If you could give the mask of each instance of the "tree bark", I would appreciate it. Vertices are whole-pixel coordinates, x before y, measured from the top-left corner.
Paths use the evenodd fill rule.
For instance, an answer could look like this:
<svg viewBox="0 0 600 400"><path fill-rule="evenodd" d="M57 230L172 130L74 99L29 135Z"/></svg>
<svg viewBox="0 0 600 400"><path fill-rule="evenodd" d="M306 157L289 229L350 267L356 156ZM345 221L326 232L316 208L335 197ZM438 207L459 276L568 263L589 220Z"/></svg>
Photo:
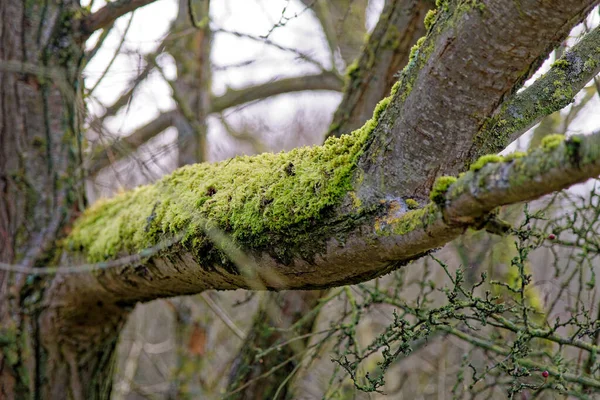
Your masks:
<svg viewBox="0 0 600 400"><path fill-rule="evenodd" d="M2 155L0 162L0 253L3 269L0 276L0 392L4 398L109 398L115 342L126 315L136 302L212 289L312 289L370 280L422 255L460 234L468 226L481 226L495 207L533 198L600 174L600 134L563 141L556 137L525 157L480 165L451 185L435 185L434 203L425 204L433 180L442 169L451 174L464 169L476 136L509 96L515 92L545 56L597 2L593 1L486 2L470 8L443 1L427 38L414 53L393 96L377 107L373 120L352 136L329 140L321 147L298 149L288 153L235 159L210 166L198 165L182 168L154 185L143 187L99 204L77 216L84 207L80 127L82 36L77 17L80 10L75 0L49 2L6 0L0 2L0 88L0 139ZM61 263L81 263L87 260L106 262L76 274L41 269L32 275L30 268ZM409 211L406 198L415 196L422 208ZM135 260L113 261L130 252L139 253ZM5 271L11 268L31 272L11 274ZM75 218L72 232L64 229ZM8 268L6 262L21 265Z"/></svg>
<svg viewBox="0 0 600 400"><path fill-rule="evenodd" d="M61 256L57 240L66 233L62 228L86 206L83 189L81 120L83 103L79 89L83 86L81 79L82 44L77 22L73 17L79 9L78 1L66 0L58 2L23 2L19 0L0 1L0 237L0 261L34 267L57 262ZM51 278L0 271L0 336L2 340L0 358L0 397L5 399L42 398L63 398L66 394L75 399L107 397L110 389L114 348L125 311L113 308L114 313L109 319L101 313L95 315L94 324L81 324L49 310L61 304L61 300L45 297ZM96 303L96 309L85 310L92 313L102 311L101 303Z"/></svg>

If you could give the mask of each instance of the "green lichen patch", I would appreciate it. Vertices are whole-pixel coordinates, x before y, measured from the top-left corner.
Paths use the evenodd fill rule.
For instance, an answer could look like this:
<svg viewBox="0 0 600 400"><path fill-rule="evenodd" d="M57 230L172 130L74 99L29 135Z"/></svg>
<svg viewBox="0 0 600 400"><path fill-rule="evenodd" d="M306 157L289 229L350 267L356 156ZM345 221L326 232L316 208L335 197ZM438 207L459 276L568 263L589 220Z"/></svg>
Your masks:
<svg viewBox="0 0 600 400"><path fill-rule="evenodd" d="M65 242L68 248L85 254L90 261L102 261L116 256L120 253L132 253L156 244L164 237L183 232L186 238L198 237L208 227L214 224L236 241L250 247L265 246L271 234L281 234L292 228L301 231L313 226L331 210L352 188L353 173L366 141L392 98L386 98L379 103L372 118L361 128L349 135L328 139L323 146L297 148L289 152L267 153L252 157L244 156L213 164L197 164L181 168L152 185L144 186L97 203L89 209L79 218Z"/></svg>
<svg viewBox="0 0 600 400"><path fill-rule="evenodd" d="M452 176L442 176L437 178L434 184L430 193L430 199L435 203L439 205L444 205L446 200L446 194L450 186L457 181L457 178Z"/></svg>
<svg viewBox="0 0 600 400"><path fill-rule="evenodd" d="M479 170L481 169L486 165L490 163L498 163L503 161L503 157L498 155L492 154L487 154L489 155L484 155L482 156L470 166L470 170L474 172Z"/></svg>
<svg viewBox="0 0 600 400"><path fill-rule="evenodd" d="M569 63L566 59L562 58L557 60L550 66L553 67L559 68L563 69L567 69L569 67Z"/></svg>
<svg viewBox="0 0 600 400"><path fill-rule="evenodd" d="M560 144L564 142L565 138L565 136L560 134L553 134L544 137L541 142L541 148L547 151L553 150L559 146Z"/></svg>

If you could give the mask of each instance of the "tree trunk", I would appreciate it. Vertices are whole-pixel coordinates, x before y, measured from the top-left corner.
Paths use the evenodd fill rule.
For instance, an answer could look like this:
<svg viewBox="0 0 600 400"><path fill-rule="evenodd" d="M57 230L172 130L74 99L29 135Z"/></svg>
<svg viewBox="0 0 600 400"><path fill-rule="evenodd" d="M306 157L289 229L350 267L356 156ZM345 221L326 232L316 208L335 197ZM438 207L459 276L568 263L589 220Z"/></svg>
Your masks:
<svg viewBox="0 0 600 400"><path fill-rule="evenodd" d="M81 92L82 37L76 33L79 4L74 0L45 2L14 0L2 0L0 4L0 261L34 267L57 263L61 256L56 251L55 242L66 233L62 228L85 207L81 164L82 146L81 123L83 108ZM50 398L71 398L78 399L109 398L114 350L125 312L113 309L110 314L102 312L102 303L98 301L96 310L76 310L65 307L46 296L50 286L60 286L60 279L0 271L0 399ZM84 320L70 319L68 324L62 322L75 311L94 317Z"/></svg>

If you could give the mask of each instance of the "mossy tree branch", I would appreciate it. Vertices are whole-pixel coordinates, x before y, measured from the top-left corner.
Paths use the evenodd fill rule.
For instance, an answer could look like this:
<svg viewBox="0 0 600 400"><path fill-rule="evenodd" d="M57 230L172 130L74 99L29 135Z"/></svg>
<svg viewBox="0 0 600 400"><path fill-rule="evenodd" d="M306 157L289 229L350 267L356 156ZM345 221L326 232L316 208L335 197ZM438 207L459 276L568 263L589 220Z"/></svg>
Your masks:
<svg viewBox="0 0 600 400"><path fill-rule="evenodd" d="M600 72L600 28L599 26L585 36L558 60L554 63L548 72L523 91L514 94L504 101L493 117L488 120L476 137L470 159L473 160L484 154L491 153L498 153L546 116L565 107L572 102L576 94L591 80Z"/></svg>
<svg viewBox="0 0 600 400"><path fill-rule="evenodd" d="M238 248L214 233L214 225L205 221L189 221L185 226L185 240L151 257L141 266L127 266L97 273L94 280L66 276L62 285L70 283L85 289L88 299L113 299L126 304L157 297L196 292L207 289L265 288L278 289L303 289L324 288L363 281L383 274L446 243L459 235L468 227L479 227L498 206L529 200L569 186L600 174L600 132L592 135L572 138L567 141L554 137L529 154L483 165L480 170L468 172L455 182L451 180L438 191L437 204L431 203L417 210L409 211L405 201L399 198L382 201L376 210L355 209L343 218L337 217L326 219L317 227L304 226L293 240L279 235L276 228L253 236L249 225L237 234L237 243L252 240L254 244L245 246L243 264L226 261ZM214 196L222 189L211 182L200 184L204 179L196 165L177 173L158 184L125 194L91 210L82 218L67 241L67 248L100 258L110 250L94 247L115 239L115 249L123 249L123 244L150 241L157 235L155 224L165 224L163 212L173 212L172 218L186 218L188 208L196 207L202 197L190 196L187 204L181 201L182 186L200 186L200 190L215 191ZM261 239L272 245L272 241L284 240L288 253L278 253L281 249L261 247ZM183 174L199 178L196 182L181 180ZM107 229L106 217L120 224ZM285 162L276 179L285 179ZM216 247L208 243L207 236L217 241ZM139 215L151 215L147 220L139 221ZM312 250L316 245L322 249L317 253ZM233 207L229 212L233 215L239 212ZM169 205L161 210L160 202ZM298 174L305 166L299 164Z"/></svg>
<svg viewBox="0 0 600 400"><path fill-rule="evenodd" d="M536 0L516 3L507 1L461 2L441 2L427 36L415 48L409 64L401 74L398 93L386 112L385 121L371 146L378 148L372 151L380 155L364 165L368 190L376 188L384 194L393 192L401 196L415 196L424 200L436 176L443 174L456 175L464 169L477 134L510 93L516 92L547 56L568 34L573 24L582 20L598 1L567 2L555 0L541 6Z"/></svg>
<svg viewBox="0 0 600 400"><path fill-rule="evenodd" d="M526 76L514 72L533 69L557 41L591 9L593 1L570 4L522 4L517 10L512 2L495 3L473 8L442 4L430 33L415 51L392 96L381 102L369 123L349 136L328 140L324 146L236 159L213 165L196 165L183 168L154 185L140 188L93 207L79 219L66 242L65 255L69 260L105 260L136 251L183 232L185 238L139 265L101 271L85 279L66 276L55 289L65 305L70 294L85 292L91 303L99 299L122 305L163 296L192 293L211 288L225 289L244 288L300 289L323 288L368 280L387 272L447 242L505 200L498 190L479 216L462 207L457 219L447 206L443 213L431 204L404 217L403 199L415 194L421 205L434 177L441 172L453 172L465 159L478 125L472 115L489 115L507 92L520 85ZM552 179L563 187L598 174L592 161L565 180ZM426 132L447 137L438 143L415 139ZM523 181L534 187L541 175L524 175ZM503 43L514 39L516 51L507 55ZM520 191L528 197L511 197L509 203L531 198L531 192ZM406 162L422 153L424 159L407 166ZM405 227L388 235L385 226ZM559 187L545 185L539 196ZM445 150L450 143L459 146L454 153ZM471 59L468 67L454 60ZM81 309L81 297L71 300ZM596 149L595 138L587 144ZM514 30L507 39L507 26ZM573 169L573 162L563 165ZM458 82L447 87L447 81Z"/></svg>

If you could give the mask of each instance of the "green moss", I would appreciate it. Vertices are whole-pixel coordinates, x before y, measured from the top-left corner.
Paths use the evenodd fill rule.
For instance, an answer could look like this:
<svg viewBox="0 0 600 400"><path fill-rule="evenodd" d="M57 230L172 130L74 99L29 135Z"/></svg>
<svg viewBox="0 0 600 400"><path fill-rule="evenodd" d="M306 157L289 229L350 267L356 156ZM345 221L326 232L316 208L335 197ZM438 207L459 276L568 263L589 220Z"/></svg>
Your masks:
<svg viewBox="0 0 600 400"><path fill-rule="evenodd" d="M449 1L447 0L436 0L435 4L437 9L442 9L440 10L448 11L449 9Z"/></svg>
<svg viewBox="0 0 600 400"><path fill-rule="evenodd" d="M348 81L352 80L356 78L359 71L359 66L358 59L356 59L349 65L348 66L346 70L346 78Z"/></svg>
<svg viewBox="0 0 600 400"><path fill-rule="evenodd" d="M350 191L349 194L351 198L353 207L356 209L358 209L362 206L362 202L359 197L358 197L354 191Z"/></svg>
<svg viewBox="0 0 600 400"><path fill-rule="evenodd" d="M421 228L425 228L433 223L436 219L439 213L439 210L435 204L429 203L423 208L409 211L398 217L388 217L376 220L375 227L376 233L383 236L394 235L403 235Z"/></svg>
<svg viewBox="0 0 600 400"><path fill-rule="evenodd" d="M492 154L487 154L489 155L484 155L482 156L470 166L470 170L475 172L481 169L486 165L489 163L498 163L503 161L503 157L498 155Z"/></svg>
<svg viewBox="0 0 600 400"><path fill-rule="evenodd" d="M557 134L553 134L544 137L541 142L541 146L543 149L548 151L557 148L560 144L564 142L565 138L565 136L563 135Z"/></svg>
<svg viewBox="0 0 600 400"><path fill-rule="evenodd" d="M527 155L527 153L518 151L516 152L510 153L504 156L503 157L503 161L508 162L521 158Z"/></svg>
<svg viewBox="0 0 600 400"><path fill-rule="evenodd" d="M427 37L422 37L417 40L417 42L412 47L409 56L409 62L413 60L418 56L418 52L424 42L425 42L426 38Z"/></svg>
<svg viewBox="0 0 600 400"><path fill-rule="evenodd" d="M427 30L429 30L433 24L434 24L437 13L437 11L436 9L432 9L427 12L427 13L424 20L424 25Z"/></svg>
<svg viewBox="0 0 600 400"><path fill-rule="evenodd" d="M587 59L584 64L584 71L590 71L596 68L598 64L597 61L593 58L591 57Z"/></svg>
<svg viewBox="0 0 600 400"><path fill-rule="evenodd" d="M457 181L457 178L452 176L442 176L437 178L434 184L430 193L430 199L435 203L442 206L445 202L445 196L448 189L451 185Z"/></svg>
<svg viewBox="0 0 600 400"><path fill-rule="evenodd" d="M69 248L87 255L88 261L100 261L114 257L123 252L135 252L158 243L163 236L183 232L186 238L198 238L207 226L214 224L235 240L249 247L259 247L268 243L268 234L287 232L291 228L302 230L311 226L326 215L351 190L355 169L365 143L392 98L388 97L378 104L371 119L361 128L348 135L328 139L323 146L297 148L289 152L267 153L252 157L244 156L213 164L197 164L181 168L152 185L143 186L110 199L97 202L80 217L64 244Z"/></svg>
<svg viewBox="0 0 600 400"><path fill-rule="evenodd" d="M405 200L407 207L412 210L416 209L419 207L419 203L415 200L410 198Z"/></svg>
<svg viewBox="0 0 600 400"><path fill-rule="evenodd" d="M400 81L396 81L391 90L391 95L392 97L395 96L398 91L400 87L401 83Z"/></svg>
<svg viewBox="0 0 600 400"><path fill-rule="evenodd" d="M455 18L461 15L466 12L468 12L474 9L479 11L482 12L484 11L486 7L484 3L478 0L464 0L459 2L457 9L455 13Z"/></svg>
<svg viewBox="0 0 600 400"><path fill-rule="evenodd" d="M550 66L562 69L565 69L569 67L569 62L565 59L562 58L557 60Z"/></svg>

